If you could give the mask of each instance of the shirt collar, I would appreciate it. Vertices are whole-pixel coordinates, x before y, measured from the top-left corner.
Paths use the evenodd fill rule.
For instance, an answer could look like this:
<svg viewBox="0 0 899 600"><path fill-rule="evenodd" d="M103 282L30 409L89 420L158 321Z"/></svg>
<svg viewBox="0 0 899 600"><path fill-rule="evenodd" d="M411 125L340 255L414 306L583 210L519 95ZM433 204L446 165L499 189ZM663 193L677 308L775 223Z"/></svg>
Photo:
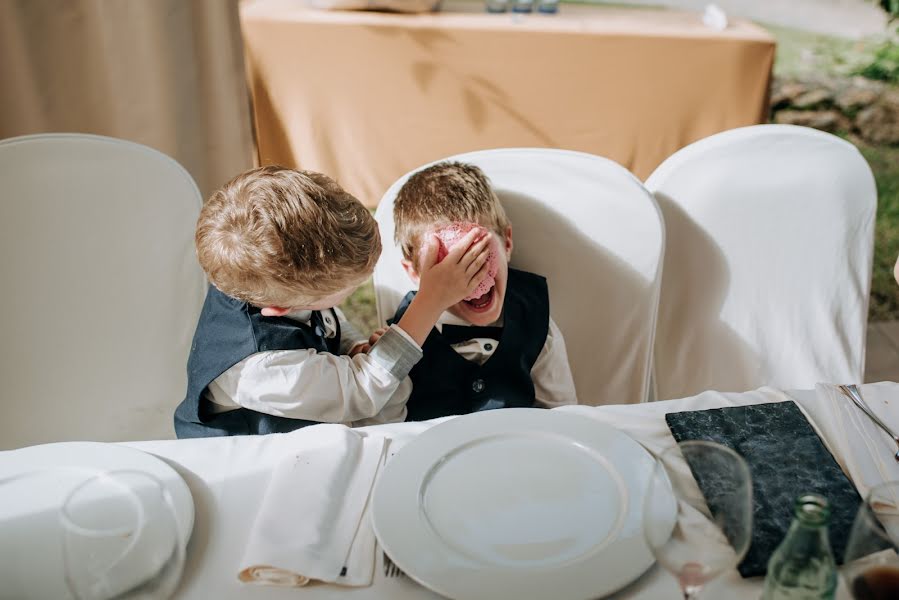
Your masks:
<svg viewBox="0 0 899 600"><path fill-rule="evenodd" d="M326 309L319 312L322 314L326 337L333 337L337 332L337 324L334 317L334 311L331 309ZM298 310L285 314L286 317L305 325L310 325L313 311L309 310Z"/></svg>
<svg viewBox="0 0 899 600"><path fill-rule="evenodd" d="M443 325L471 326L472 324L454 315L448 311L444 311L435 323L435 327L441 334ZM490 324L490 326L495 326L499 327L503 326L503 316L502 314L496 322Z"/></svg>

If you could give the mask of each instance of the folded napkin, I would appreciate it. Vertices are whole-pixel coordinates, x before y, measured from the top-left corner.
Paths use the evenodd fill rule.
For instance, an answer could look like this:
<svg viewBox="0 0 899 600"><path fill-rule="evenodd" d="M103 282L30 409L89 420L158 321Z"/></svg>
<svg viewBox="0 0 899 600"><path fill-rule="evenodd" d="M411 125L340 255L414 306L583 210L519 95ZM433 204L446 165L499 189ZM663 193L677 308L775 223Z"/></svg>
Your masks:
<svg viewBox="0 0 899 600"><path fill-rule="evenodd" d="M275 467L258 513L255 519L239 569L239 580L249 583L285 586L302 586L314 580L350 586L366 586L372 583L375 555L375 539L368 515L368 501L376 475L383 459L386 441L383 437L367 436L341 425L317 425L295 432L301 449L284 459Z"/></svg>
<svg viewBox="0 0 899 600"><path fill-rule="evenodd" d="M899 481L899 463L893 458L897 448L896 443L847 398L840 391L836 385L820 383L816 386L817 406L808 408L807 415L816 427L840 466L855 485L861 495L865 497L871 487L885 481ZM864 399L873 412L894 430L899 430L899 387L894 382L862 385L860 390Z"/></svg>

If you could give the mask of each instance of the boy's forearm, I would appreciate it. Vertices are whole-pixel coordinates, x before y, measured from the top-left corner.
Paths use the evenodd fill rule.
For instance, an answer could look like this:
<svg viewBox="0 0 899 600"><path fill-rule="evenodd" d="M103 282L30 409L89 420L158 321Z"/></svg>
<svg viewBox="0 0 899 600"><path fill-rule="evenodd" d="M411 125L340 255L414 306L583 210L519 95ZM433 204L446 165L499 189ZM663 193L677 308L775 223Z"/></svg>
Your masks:
<svg viewBox="0 0 899 600"><path fill-rule="evenodd" d="M419 290L397 325L405 331L419 346L423 345L430 332L445 308L433 300L426 290Z"/></svg>

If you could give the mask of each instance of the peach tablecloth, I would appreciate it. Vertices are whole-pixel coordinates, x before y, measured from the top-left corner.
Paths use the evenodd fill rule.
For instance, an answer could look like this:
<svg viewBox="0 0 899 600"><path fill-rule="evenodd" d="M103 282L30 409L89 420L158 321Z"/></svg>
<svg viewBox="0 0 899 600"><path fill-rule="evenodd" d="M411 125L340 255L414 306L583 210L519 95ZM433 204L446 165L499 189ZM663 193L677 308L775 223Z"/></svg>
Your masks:
<svg viewBox="0 0 899 600"><path fill-rule="evenodd" d="M763 29L744 21L733 21L725 31L705 27L697 13L565 4L558 15L485 14L482 3L447 1L440 13L411 15L368 12L317 11L305 8L302 0L250 0L242 4L241 15L253 100L260 161L322 171L336 177L350 192L372 207L393 181L418 165L460 152L495 147L536 146L579 150L612 158L644 179L661 161L682 146L719 131L760 122L765 118L767 89L775 48L774 40Z"/></svg>

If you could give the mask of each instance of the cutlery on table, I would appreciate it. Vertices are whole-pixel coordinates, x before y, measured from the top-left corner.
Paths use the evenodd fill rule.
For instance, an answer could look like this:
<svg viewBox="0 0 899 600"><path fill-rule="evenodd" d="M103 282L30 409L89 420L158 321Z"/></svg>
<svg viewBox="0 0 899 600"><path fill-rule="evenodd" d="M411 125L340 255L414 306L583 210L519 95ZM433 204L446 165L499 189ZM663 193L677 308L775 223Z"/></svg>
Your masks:
<svg viewBox="0 0 899 600"><path fill-rule="evenodd" d="M856 385L839 385L838 387L842 393L846 396L880 428L890 436L896 443L899 447L899 436L874 413L866 403L863 398L860 391ZM894 456L895 460L899 461L899 448Z"/></svg>

